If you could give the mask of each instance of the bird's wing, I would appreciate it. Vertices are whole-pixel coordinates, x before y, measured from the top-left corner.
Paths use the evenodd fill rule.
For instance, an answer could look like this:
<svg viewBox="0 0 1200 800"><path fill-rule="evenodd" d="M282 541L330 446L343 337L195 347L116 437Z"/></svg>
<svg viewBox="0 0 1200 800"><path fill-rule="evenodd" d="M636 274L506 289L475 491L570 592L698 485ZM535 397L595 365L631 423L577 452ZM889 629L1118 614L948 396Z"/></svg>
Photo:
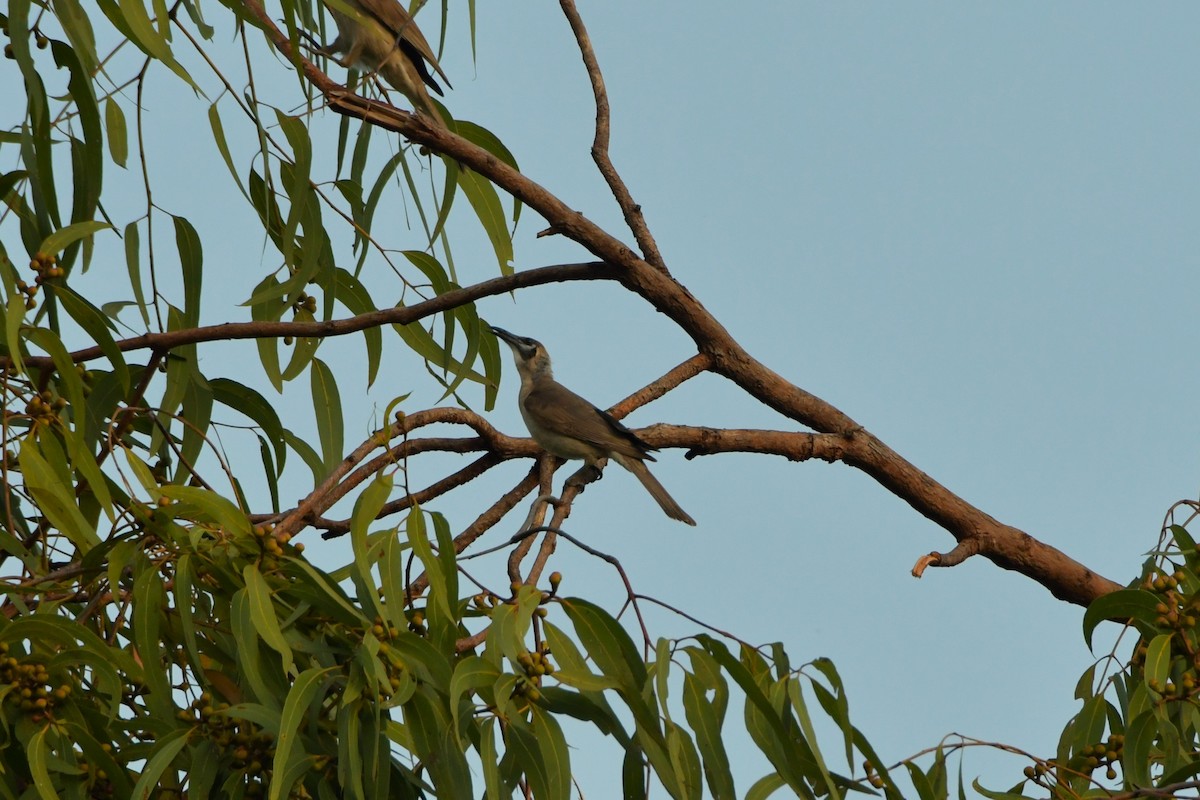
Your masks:
<svg viewBox="0 0 1200 800"><path fill-rule="evenodd" d="M362 8L388 30L398 34L405 43L411 45L413 51L430 64L449 86L450 81L440 66L430 46L413 19L398 0L360 0Z"/></svg>
<svg viewBox="0 0 1200 800"><path fill-rule="evenodd" d="M654 450L625 426L606 412L597 408L583 398L558 384L553 390L534 389L525 397L526 406L538 409L537 420L542 426L554 433L579 439L628 457L653 461L649 451Z"/></svg>

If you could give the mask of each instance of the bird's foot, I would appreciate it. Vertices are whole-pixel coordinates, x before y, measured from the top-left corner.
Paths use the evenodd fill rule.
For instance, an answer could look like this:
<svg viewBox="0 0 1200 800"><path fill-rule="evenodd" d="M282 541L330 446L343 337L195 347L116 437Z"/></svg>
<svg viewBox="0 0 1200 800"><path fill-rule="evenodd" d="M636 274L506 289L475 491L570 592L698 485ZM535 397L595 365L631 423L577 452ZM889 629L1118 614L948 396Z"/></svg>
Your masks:
<svg viewBox="0 0 1200 800"><path fill-rule="evenodd" d="M564 485L577 487L580 491L588 484L599 480L602 476L602 472L596 465L586 464L568 478Z"/></svg>

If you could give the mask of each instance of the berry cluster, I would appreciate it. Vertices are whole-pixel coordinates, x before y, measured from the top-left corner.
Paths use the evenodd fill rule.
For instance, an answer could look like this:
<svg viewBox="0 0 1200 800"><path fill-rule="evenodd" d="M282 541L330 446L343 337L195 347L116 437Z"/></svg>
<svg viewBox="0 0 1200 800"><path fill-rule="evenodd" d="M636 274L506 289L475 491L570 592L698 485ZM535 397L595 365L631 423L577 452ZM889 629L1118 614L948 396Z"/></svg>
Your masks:
<svg viewBox="0 0 1200 800"><path fill-rule="evenodd" d="M35 42L38 49L45 49L49 44L49 39L36 30L35 33ZM5 58L10 59L15 59L15 55L12 43L6 43L3 50ZM9 37L9 31L7 25L0 25L0 31L5 37Z"/></svg>
<svg viewBox="0 0 1200 800"><path fill-rule="evenodd" d="M207 691L200 694L187 709L181 709L177 715L181 721L196 725L200 733L212 741L228 759L233 769L244 773L245 783L245 797L260 797L265 795L270 783L271 766L275 753L275 737L249 721L238 719L228 715L229 703L216 702L212 693Z"/></svg>
<svg viewBox="0 0 1200 800"><path fill-rule="evenodd" d="M1106 779L1115 780L1117 776L1116 767L1122 756L1125 738L1123 734L1111 734L1105 742L1099 742L1084 748L1073 756L1067 766L1071 771L1089 774L1102 767L1106 767ZM1036 783L1049 787L1050 785L1046 776L1061 766L1055 760L1040 761L1034 765L1025 767L1024 774L1026 778Z"/></svg>
<svg viewBox="0 0 1200 800"><path fill-rule="evenodd" d="M20 661L9 654L9 644L0 642L0 686L7 690L4 696L5 702L16 707L33 722L40 723L48 717L52 718L56 706L69 698L73 690L69 682L55 685L44 663L33 660Z"/></svg>
<svg viewBox="0 0 1200 800"><path fill-rule="evenodd" d="M63 269L58 266L58 259L56 255L37 252L30 261L30 267L35 273L35 285L31 286L24 281L17 281L17 288L26 295L25 305L27 309L34 309L37 305L36 295L40 286L48 280L62 278L65 274Z"/></svg>
<svg viewBox="0 0 1200 800"><path fill-rule="evenodd" d="M44 390L30 399L25 408L25 413L31 418L34 427L41 425L49 425L57 419L59 414L68 404L64 397L55 397L51 391Z"/></svg>

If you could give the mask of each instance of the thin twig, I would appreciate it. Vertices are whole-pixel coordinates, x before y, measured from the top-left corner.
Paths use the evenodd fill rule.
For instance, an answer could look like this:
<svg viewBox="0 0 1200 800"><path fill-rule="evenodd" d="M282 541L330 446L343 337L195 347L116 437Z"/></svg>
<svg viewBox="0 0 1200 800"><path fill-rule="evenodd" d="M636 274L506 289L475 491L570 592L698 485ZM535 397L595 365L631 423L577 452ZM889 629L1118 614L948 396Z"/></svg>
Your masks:
<svg viewBox="0 0 1200 800"><path fill-rule="evenodd" d="M573 264L561 264L521 271L450 291L417 304L374 311L339 320L304 322L262 321L218 324L158 333L149 333L115 341L116 347L123 352L150 349L165 351L185 345L205 342L248 339L296 337L329 337L345 335L390 324L403 325L474 302L484 297L500 295L526 287L556 282L587 280L609 280L616 277L616 271L601 261ZM73 362L79 363L105 357L100 347L96 346L71 352L69 356ZM29 356L22 359L28 368L55 367L49 356ZM10 356L0 357L0 370L14 365Z"/></svg>
<svg viewBox="0 0 1200 800"><path fill-rule="evenodd" d="M559 0L576 39L592 86L596 107L595 134L591 154L601 174L607 183L623 214L626 222L638 243L645 261L666 274L667 268L655 241L645 221L640 205L635 202L628 188L613 165L609 152L611 120L610 108L603 77L588 34L573 0Z"/></svg>

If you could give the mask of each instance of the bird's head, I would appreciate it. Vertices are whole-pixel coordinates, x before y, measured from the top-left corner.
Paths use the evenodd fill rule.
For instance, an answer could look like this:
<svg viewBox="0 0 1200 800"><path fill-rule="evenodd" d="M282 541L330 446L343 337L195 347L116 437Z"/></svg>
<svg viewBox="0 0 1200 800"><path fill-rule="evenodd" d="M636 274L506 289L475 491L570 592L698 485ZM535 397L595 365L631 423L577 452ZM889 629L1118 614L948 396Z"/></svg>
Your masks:
<svg viewBox="0 0 1200 800"><path fill-rule="evenodd" d="M534 339L517 335L498 327L490 326L490 330L501 340L508 344L512 350L518 370L524 375L530 375L551 374L551 362L545 347L541 343Z"/></svg>

